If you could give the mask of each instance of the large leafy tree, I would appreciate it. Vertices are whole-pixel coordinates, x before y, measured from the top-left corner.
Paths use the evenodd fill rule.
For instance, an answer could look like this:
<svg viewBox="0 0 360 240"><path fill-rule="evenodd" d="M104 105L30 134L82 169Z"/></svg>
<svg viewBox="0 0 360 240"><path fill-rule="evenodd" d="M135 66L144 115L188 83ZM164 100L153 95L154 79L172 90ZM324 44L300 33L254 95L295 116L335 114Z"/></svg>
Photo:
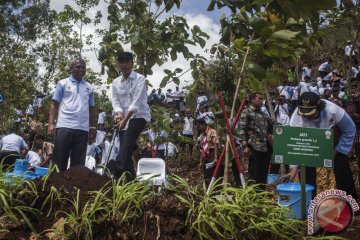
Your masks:
<svg viewBox="0 0 360 240"><path fill-rule="evenodd" d="M103 65L103 71L106 68L110 81L119 75L119 73L116 68L116 53L123 50L123 45L129 44L132 50L136 55L136 63L139 72L146 76L152 74L152 68L156 65L160 66L169 60L175 61L180 53L189 61L194 69L200 62L204 60L201 56L195 55L189 51L188 46L193 45L205 46L208 35L202 31L198 26L189 27L185 19L182 16L172 15L162 19L164 13L168 13L174 8L180 8L181 0L158 0L154 1L148 0L126 0L122 2L111 0L108 9L110 25L104 36L101 49L99 55L99 59ZM161 87L165 86L169 81L173 81L179 85L179 78L176 76L184 71L178 67L174 72L165 69L166 76L163 80Z"/></svg>
<svg viewBox="0 0 360 240"><path fill-rule="evenodd" d="M13 120L12 116L15 108L22 109L27 106L35 88L39 83L38 75L40 71L38 57L39 55L38 50L43 44L37 40L45 37L51 31L53 23L53 18L55 14L49 7L49 0L27 1L24 0L12 1L0 1L0 40L1 44L0 51L0 90L5 99L4 105L0 106L1 110L0 120L1 124L0 129L6 130Z"/></svg>
<svg viewBox="0 0 360 240"><path fill-rule="evenodd" d="M240 73L240 78L236 88L239 89L242 74L251 73L247 77L248 83L255 79L262 81L265 88L266 89L270 74L276 66L276 65L285 61L293 62L301 57L308 47L308 32L307 27L311 27L316 32L319 25L320 14L319 10L325 10L336 6L336 0L324 0L314 1L306 0L302 1L298 0L262 0L258 1L242 0L212 0L209 5L208 10L213 11L216 5L219 8L228 7L231 12L230 16L223 15L220 20L221 28L221 45L215 46L211 51L222 57L228 57L225 53L228 49L221 47L224 45L236 52L239 59L243 59L242 69ZM225 182L227 182L228 176L228 154L227 152L225 167ZM237 93L236 91L232 107L231 117L233 116ZM247 65L247 71L243 72L246 60L250 62ZM271 115L274 118L270 101L268 101Z"/></svg>

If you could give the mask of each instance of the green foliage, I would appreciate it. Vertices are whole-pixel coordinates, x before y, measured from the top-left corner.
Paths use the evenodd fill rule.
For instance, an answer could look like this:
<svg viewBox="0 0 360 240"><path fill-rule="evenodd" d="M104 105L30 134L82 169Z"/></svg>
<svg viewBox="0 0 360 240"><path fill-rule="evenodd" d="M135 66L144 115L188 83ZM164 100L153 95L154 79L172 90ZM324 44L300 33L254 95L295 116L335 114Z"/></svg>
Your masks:
<svg viewBox="0 0 360 240"><path fill-rule="evenodd" d="M176 193L177 198L188 207L187 222L198 234L200 239L260 239L264 238L269 239L292 239L302 236L306 230L306 226L304 222L288 217L292 214L290 209L281 207L272 199L274 197L268 192L262 192L255 186L249 186L245 189L229 188L223 189L219 186L213 186L209 195L205 194L206 190L204 187L204 192L199 192L182 179L175 176L171 187Z"/></svg>
<svg viewBox="0 0 360 240"><path fill-rule="evenodd" d="M34 208L34 206L38 193L36 188L33 182L25 180L18 176L12 175L7 177L3 175L2 169L2 165L0 163L0 214L8 217L11 221L15 222L24 221L31 231L36 232L33 226L31 218L40 218L41 213L38 209ZM29 203L28 199L33 199L33 201Z"/></svg>
<svg viewBox="0 0 360 240"><path fill-rule="evenodd" d="M197 26L190 28L183 17L175 15L160 20L161 15L175 7L180 8L181 1L167 0L148 1L144 0L133 1L127 0L120 2L113 0L109 2L108 12L109 16L110 26L108 31L104 33L99 59L103 66L102 72L107 72L109 77L108 82L110 82L119 75L116 65L116 53L123 50L122 45L123 44L131 44L131 50L136 54L136 65L140 73L146 76L153 74L152 70L155 65L162 66L167 60L175 61L180 53L185 59L194 62L193 66L197 65L195 60L201 58L191 53L188 48L189 45L197 45L204 47L209 36L205 33ZM169 72L162 82L162 87L171 81L178 83L180 70L176 70L173 72ZM155 2L155 11L151 4ZM118 45L117 42L123 43Z"/></svg>

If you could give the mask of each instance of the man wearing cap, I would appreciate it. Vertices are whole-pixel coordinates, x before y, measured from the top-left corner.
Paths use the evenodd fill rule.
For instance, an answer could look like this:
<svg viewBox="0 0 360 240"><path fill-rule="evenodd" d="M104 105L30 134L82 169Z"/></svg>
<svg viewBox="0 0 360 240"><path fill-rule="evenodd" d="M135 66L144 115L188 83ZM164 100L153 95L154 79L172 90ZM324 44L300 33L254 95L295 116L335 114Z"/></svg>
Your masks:
<svg viewBox="0 0 360 240"><path fill-rule="evenodd" d="M71 76L67 78L60 80L57 85L52 99L52 103L50 109L48 127L48 135L55 135L54 159L54 163L58 165L60 171L65 171L68 165L68 160L70 155L71 166L78 165L85 165L87 143L89 137L94 141L96 133L95 105L94 101L93 88L84 78L86 71L86 63L82 58L77 58L72 63L70 68ZM55 120L57 115L57 122Z"/></svg>
<svg viewBox="0 0 360 240"><path fill-rule="evenodd" d="M293 114L290 121L290 126L300 127L329 129L334 128L334 136L338 135L338 139L335 139L334 166L334 170L337 188L345 191L356 199L357 197L353 178L349 163L348 155L352 147L356 130L355 125L350 116L346 113L344 109L329 101L321 99L317 94L311 92L307 92L299 97L299 105ZM306 167L306 179L307 183L313 186L316 186L316 168L310 167ZM298 167L293 165L289 174L285 175L284 177L290 177L291 181L295 177Z"/></svg>
<svg viewBox="0 0 360 240"><path fill-rule="evenodd" d="M114 177L119 177L125 172L129 173L128 180L134 180L136 175L132 159L132 153L136 146L136 142L140 134L151 119L149 107L147 101L147 91L146 80L144 76L134 71L133 72L134 62L132 53L128 52L120 52L118 55L118 59L119 65L122 75L115 79L112 84L112 104L115 114L115 122L120 131L120 151L116 161L116 169L114 173Z"/></svg>

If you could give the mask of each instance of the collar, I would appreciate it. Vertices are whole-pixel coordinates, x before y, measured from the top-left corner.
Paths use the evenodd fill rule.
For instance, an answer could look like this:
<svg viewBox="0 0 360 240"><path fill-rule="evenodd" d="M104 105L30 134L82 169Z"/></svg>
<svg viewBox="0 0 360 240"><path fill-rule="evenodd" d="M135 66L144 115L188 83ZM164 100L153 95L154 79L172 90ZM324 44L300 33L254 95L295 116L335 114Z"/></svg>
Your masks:
<svg viewBox="0 0 360 240"><path fill-rule="evenodd" d="M128 78L129 79L125 79L123 75L121 75L121 77L120 81L123 82L127 80L131 80L135 79L136 75L136 73L132 70Z"/></svg>
<svg viewBox="0 0 360 240"><path fill-rule="evenodd" d="M70 81L74 82L78 82L78 80L76 80L71 74L70 77L69 76ZM81 83L85 83L84 77L80 82Z"/></svg>

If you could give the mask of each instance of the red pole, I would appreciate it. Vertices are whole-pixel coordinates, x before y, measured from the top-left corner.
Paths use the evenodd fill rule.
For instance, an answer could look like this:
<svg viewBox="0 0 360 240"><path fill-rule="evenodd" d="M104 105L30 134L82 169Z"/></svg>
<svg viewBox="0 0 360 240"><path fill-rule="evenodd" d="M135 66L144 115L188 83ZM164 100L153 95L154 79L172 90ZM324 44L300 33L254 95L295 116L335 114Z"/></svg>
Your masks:
<svg viewBox="0 0 360 240"><path fill-rule="evenodd" d="M215 180L218 172L219 172L222 161L225 155L226 145L225 146L223 149L219 159L216 167L214 171L212 176L211 181L208 188L206 193L209 194L211 187L211 186ZM237 112L236 116L233 123L232 124L231 129L231 133L234 131L235 127L241 112L245 102L245 99L243 99L241 103L240 107ZM243 186L245 186L245 181L243 175L243 173L239 171L239 172L240 176L239 176ZM224 110L226 115L225 107L223 107L223 112ZM226 121L228 125L229 124L228 119ZM221 104L224 105L222 100ZM241 164L238 161L239 165ZM235 152L237 153L236 150ZM240 169L241 171L241 166ZM221 98L222 99L222 95ZM239 170L239 168L237 169Z"/></svg>
<svg viewBox="0 0 360 240"><path fill-rule="evenodd" d="M220 156L218 160L218 162L212 176L212 178L216 178L218 172L219 172L222 161L225 155L225 153L226 147L224 147ZM241 104L239 110L238 110L233 123L232 122L231 131L232 133L234 130L239 117L240 117L241 112L244 104L245 103L245 99L244 98L241 102Z"/></svg>
<svg viewBox="0 0 360 240"><path fill-rule="evenodd" d="M218 91L218 95L220 104L224 115L224 119L226 124L232 148L235 160L235 163L237 167L237 169L239 173L243 173L243 171L241 167L240 162L238 158L238 153L236 150L235 142L232 133L232 128L230 125L229 121L225 107L221 91Z"/></svg>

